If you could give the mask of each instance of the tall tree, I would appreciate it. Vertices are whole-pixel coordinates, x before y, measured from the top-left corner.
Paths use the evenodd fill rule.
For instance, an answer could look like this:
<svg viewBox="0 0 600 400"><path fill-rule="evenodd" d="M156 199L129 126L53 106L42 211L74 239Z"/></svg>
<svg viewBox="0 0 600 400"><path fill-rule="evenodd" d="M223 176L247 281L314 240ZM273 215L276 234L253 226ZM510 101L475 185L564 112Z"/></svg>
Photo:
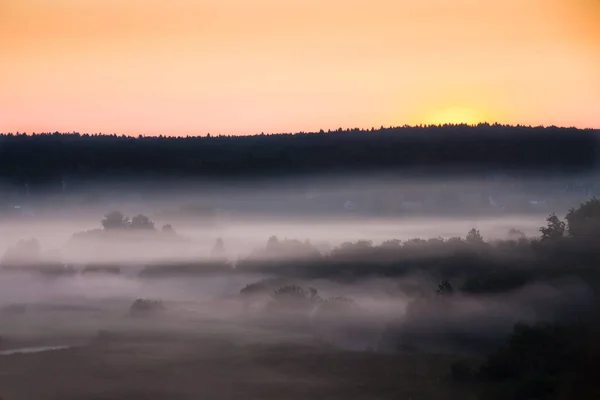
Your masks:
<svg viewBox="0 0 600 400"><path fill-rule="evenodd" d="M556 215L557 214L552 213L546 218L547 224L545 227L541 227L540 231L542 234L542 240L545 241L552 240L556 240L564 237L565 231L565 222L561 221Z"/></svg>

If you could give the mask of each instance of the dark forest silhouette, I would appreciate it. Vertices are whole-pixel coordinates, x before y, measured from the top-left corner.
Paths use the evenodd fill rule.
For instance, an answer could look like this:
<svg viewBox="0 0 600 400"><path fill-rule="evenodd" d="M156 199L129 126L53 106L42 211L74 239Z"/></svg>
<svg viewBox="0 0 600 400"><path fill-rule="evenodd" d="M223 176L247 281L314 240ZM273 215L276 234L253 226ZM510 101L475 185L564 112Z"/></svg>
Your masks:
<svg viewBox="0 0 600 400"><path fill-rule="evenodd" d="M66 175L73 178L87 179L175 177L180 178L213 178L267 176L332 172L351 172L400 169L445 171L449 167L478 167L477 173L487 169L520 170L535 169L547 172L589 168L595 163L597 151L596 131L571 128L512 126L480 124L476 126L461 125L394 127L367 130L351 129L312 133L280 134L248 136L161 137L132 137L112 135L94 135L74 133L4 134L0 136L0 179L11 181L15 183L59 180Z"/></svg>

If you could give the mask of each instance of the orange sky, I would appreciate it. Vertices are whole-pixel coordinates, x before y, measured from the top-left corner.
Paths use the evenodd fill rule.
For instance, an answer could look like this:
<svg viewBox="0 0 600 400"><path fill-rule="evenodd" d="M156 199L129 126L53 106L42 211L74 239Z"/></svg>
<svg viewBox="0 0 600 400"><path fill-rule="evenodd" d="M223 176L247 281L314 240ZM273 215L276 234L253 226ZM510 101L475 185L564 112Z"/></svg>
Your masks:
<svg viewBox="0 0 600 400"><path fill-rule="evenodd" d="M600 127L600 0L103 0L0 0L0 132L69 131L138 134L179 134L283 132L337 128L445 122L491 122Z"/></svg>

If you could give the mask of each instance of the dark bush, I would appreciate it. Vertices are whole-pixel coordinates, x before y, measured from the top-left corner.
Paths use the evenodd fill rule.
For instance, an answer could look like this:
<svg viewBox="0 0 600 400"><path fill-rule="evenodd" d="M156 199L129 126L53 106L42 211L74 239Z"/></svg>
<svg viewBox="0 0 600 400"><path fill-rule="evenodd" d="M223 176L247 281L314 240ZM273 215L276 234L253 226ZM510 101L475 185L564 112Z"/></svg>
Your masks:
<svg viewBox="0 0 600 400"><path fill-rule="evenodd" d="M451 295L455 292L449 280L444 280L438 285L438 289L436 290L436 294L439 295Z"/></svg>

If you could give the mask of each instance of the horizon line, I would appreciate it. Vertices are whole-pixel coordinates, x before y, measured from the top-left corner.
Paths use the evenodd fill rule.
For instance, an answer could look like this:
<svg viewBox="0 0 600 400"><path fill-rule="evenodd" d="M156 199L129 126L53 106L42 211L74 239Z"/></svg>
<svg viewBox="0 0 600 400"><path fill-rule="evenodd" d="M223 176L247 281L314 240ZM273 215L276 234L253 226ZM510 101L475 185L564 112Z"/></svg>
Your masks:
<svg viewBox="0 0 600 400"><path fill-rule="evenodd" d="M392 126L394 125L366 128L360 128L356 127L350 128L321 129L317 131L275 132L245 133L236 134L234 133L214 133L208 132L204 133L179 135L175 134L121 134L114 132L110 133L104 132L84 132L74 131L66 132L54 131L32 132L30 133L18 131L12 132L0 132L0 136L26 136L49 135L60 135L101 136L141 138L188 138L235 137L273 136L288 135L319 134L353 132L372 132L393 129L410 129L445 128L454 128L458 127L467 128L489 127L496 128L515 128L538 129L552 129L586 131L600 131L600 128L571 126L543 125L505 124L497 122L492 123L486 122L480 122L476 124L460 123L432 124L418 124L412 125L408 124Z"/></svg>

